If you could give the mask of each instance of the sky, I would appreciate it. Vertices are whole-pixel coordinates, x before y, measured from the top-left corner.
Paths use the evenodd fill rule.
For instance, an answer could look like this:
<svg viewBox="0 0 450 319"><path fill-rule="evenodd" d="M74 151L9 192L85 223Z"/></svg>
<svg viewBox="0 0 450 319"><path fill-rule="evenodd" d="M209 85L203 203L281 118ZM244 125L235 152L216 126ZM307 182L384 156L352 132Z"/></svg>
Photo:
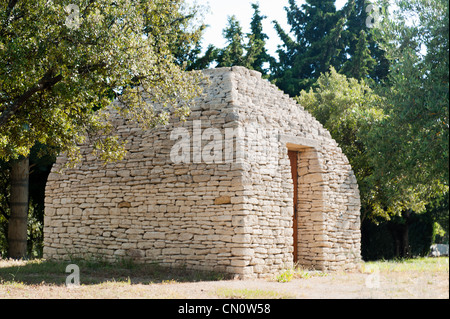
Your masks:
<svg viewBox="0 0 450 319"><path fill-rule="evenodd" d="M286 12L283 7L288 6L288 0L187 0L188 3L196 3L200 5L210 7L206 14L203 22L209 26L206 30L203 39L202 45L205 50L210 43L217 47L222 48L225 46L225 41L222 35L222 31L227 25L228 16L235 15L240 23L244 33L249 33L251 18L253 14L251 3L259 2L261 14L267 16L263 21L263 32L267 34L269 38L266 45L269 54L275 56L277 45L281 43L272 23L273 20L278 21L285 31L289 31L289 26L287 23ZM344 0L337 0L336 3L337 8L340 8L348 1ZM299 6L304 3L304 0L296 0Z"/></svg>

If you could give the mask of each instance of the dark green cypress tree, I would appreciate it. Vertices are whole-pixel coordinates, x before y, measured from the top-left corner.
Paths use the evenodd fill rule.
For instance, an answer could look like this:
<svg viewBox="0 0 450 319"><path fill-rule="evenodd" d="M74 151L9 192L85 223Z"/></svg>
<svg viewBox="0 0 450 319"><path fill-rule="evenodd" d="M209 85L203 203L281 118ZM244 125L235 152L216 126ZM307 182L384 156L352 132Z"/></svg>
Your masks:
<svg viewBox="0 0 450 319"><path fill-rule="evenodd" d="M267 75L269 71L269 66L273 59L268 53L265 47L266 41L269 37L263 32L263 28L262 21L268 17L261 15L258 3L253 3L252 6L254 13L250 24L251 28L251 33L247 34L247 38L249 39L247 47L247 60L251 69L261 72L263 75Z"/></svg>
<svg viewBox="0 0 450 319"><path fill-rule="evenodd" d="M370 72L376 64L376 60L371 56L367 41L366 34L362 29L357 40L356 46L352 56L344 64L340 71L340 73L344 74L348 77L352 77L359 80L368 78Z"/></svg>
<svg viewBox="0 0 450 319"><path fill-rule="evenodd" d="M198 45L195 50L194 58L193 59L189 65L187 69L188 71L195 70L199 70L208 69L211 64L218 59L219 49L213 46L214 45L209 45L204 55L200 57L198 56L201 52L201 47L202 46Z"/></svg>
<svg viewBox="0 0 450 319"><path fill-rule="evenodd" d="M309 88L321 74L329 70L331 65L338 71L346 60L345 43L342 36L345 30L346 19L352 8L351 4L347 4L340 10L336 10L335 0L306 0L306 3L298 7L294 0L289 0L289 7L286 8L288 23L291 27L290 33L296 38L292 39L290 35L283 30L279 24L275 22L275 28L284 44L277 51L279 58L279 62L272 66L272 80L284 91L292 96L298 95L301 90Z"/></svg>
<svg viewBox="0 0 450 319"><path fill-rule="evenodd" d="M227 42L227 46L224 48L219 50L217 56L218 67L243 66L260 72L264 75L267 75L268 71L268 67L272 58L268 54L265 48L266 40L268 37L263 31L262 21L267 17L261 15L259 8L259 4L252 4L254 12L250 26L251 32L245 35L239 22L235 16L229 17L228 21L228 25L223 31L223 35Z"/></svg>
<svg viewBox="0 0 450 319"><path fill-rule="evenodd" d="M349 15L346 24L346 30L343 35L344 41L347 43L346 48L346 53L350 58L353 71L357 64L362 65L366 64L368 77L372 79L376 82L379 82L387 77L389 68L389 61L387 60L385 51L381 48L380 43L384 39L376 38L372 29L366 24L370 14L376 19L381 19L383 14L380 7L373 5L370 11L371 2L366 0L349 0L353 8ZM339 72L351 77L355 77L352 73L348 73L349 64L345 69ZM361 39L361 31L364 31L365 39ZM363 59L363 61L357 61L356 55ZM364 40L367 49L361 47ZM376 17L374 12L377 11L378 15ZM370 21L375 23L376 21Z"/></svg>
<svg viewBox="0 0 450 319"><path fill-rule="evenodd" d="M225 48L221 49L217 57L218 67L229 67L237 65L244 65L245 58L244 55L244 36L241 25L234 15L228 18L228 25L223 31L223 35L227 42L227 46Z"/></svg>

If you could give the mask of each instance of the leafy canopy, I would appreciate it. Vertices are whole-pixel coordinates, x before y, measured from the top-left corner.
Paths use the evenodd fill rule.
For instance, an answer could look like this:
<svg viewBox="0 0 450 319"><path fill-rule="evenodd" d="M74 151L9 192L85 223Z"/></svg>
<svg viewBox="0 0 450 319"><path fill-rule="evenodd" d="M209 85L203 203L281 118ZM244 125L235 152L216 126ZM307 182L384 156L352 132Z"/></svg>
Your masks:
<svg viewBox="0 0 450 319"><path fill-rule="evenodd" d="M386 45L386 50L391 61L391 67L387 85L379 91L385 98L384 111L387 116L372 132L368 137L371 156L376 159L375 164L382 178L392 180L392 193L401 196L400 184L406 187L416 187L420 185L427 188L428 195L432 196L436 188L448 189L449 169L449 25L449 5L447 1L439 0L424 0L396 1L397 8L393 15L384 20L379 31L382 36L390 40Z"/></svg>
<svg viewBox="0 0 450 319"><path fill-rule="evenodd" d="M316 0L307 0L299 7L294 0L289 0L289 6L285 8L288 22L291 27L290 34L281 28L278 22L274 22L276 30L283 44L277 50L279 60L273 68L272 78L277 86L292 97L297 96L301 90L310 88L313 83L318 79L321 74L327 72L331 66L338 70L346 59L344 38L345 24L348 15L352 9L353 3L346 4L341 10L336 10L335 0L320 1Z"/></svg>
<svg viewBox="0 0 450 319"><path fill-rule="evenodd" d="M383 130L385 122L390 120L389 114L385 114L385 104L388 103L387 98L379 95L366 84L364 80L359 81L353 78L348 78L331 68L329 72L322 74L314 86L308 92L302 91L297 101L319 121L323 124L342 149L343 153L347 156L357 178L361 196L362 210L361 209L362 219L368 218L376 222L384 219L388 220L393 216L400 216L404 210L411 210L419 213L424 211L427 205L434 197L446 190L431 179L425 183L418 182L411 184L404 171L398 175L386 174L385 165L392 160L387 158L386 153L394 157L399 148L397 144L392 144L392 138ZM376 139L379 147L373 150L373 139ZM406 163L397 163L398 167Z"/></svg>
<svg viewBox="0 0 450 319"><path fill-rule="evenodd" d="M344 75L338 73L332 66L329 72L322 74L308 92L303 90L296 100L318 120L330 133L342 149L343 153L347 156L358 181L361 196L363 220L366 217L372 218L373 207L382 205L378 199L377 188L372 182L371 177L373 173L373 168L367 153L367 146L363 138L362 132L368 131L376 123L382 120L385 116L381 107L382 100L363 80L359 81L354 78L348 78ZM385 213L380 213L386 217Z"/></svg>
<svg viewBox="0 0 450 319"><path fill-rule="evenodd" d="M198 83L200 76L197 72L184 72L183 67L178 64L171 51L171 42L181 30L175 27L181 18L180 11L186 10L184 0L147 0L137 1L125 0L107 1L69 0L38 0L34 1L0 0L0 158L6 160L28 155L31 148L37 141L76 157L79 143L89 141L103 159L120 157L124 149L112 133L112 124L107 118L107 112L95 112L106 108L115 97L123 103L116 103L111 106L121 115L140 122L146 127L166 123L172 114L183 118L188 114L191 101L199 92ZM183 43L189 42L189 34L183 33Z"/></svg>
<svg viewBox="0 0 450 319"><path fill-rule="evenodd" d="M398 0L395 16L384 20L376 31L377 36L389 40L383 43L390 66L390 72L385 82L374 86L374 92L363 82L344 78L332 69L329 74L322 74L313 90L307 93L303 91L298 101L315 116L332 134L348 157L357 177L361 191L363 210L370 218L398 216L406 211L425 212L427 204L448 191L448 107L449 103L448 64L448 2L439 0L427 1L423 0L403 1Z"/></svg>

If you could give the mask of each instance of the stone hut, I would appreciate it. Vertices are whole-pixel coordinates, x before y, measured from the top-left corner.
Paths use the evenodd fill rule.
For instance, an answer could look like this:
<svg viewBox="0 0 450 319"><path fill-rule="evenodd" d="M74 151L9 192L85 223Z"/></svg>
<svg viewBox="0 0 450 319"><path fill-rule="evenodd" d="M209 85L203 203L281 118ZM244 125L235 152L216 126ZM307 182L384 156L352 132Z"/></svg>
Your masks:
<svg viewBox="0 0 450 319"><path fill-rule="evenodd" d="M61 169L66 160L64 156L59 157L49 176L46 189L44 229L44 259L66 259L70 256L98 256L110 261L130 258L138 262L154 262L164 265L225 272L244 278L266 277L297 264L319 270L348 270L360 263L360 198L356 179L347 159L327 130L304 109L275 86L262 78L260 73L240 67L205 70L204 74L209 80L187 121L174 120L167 126L144 131L119 118L118 134L127 141L128 156L122 161L105 165L90 155L89 145L83 146L84 158L75 169Z"/></svg>

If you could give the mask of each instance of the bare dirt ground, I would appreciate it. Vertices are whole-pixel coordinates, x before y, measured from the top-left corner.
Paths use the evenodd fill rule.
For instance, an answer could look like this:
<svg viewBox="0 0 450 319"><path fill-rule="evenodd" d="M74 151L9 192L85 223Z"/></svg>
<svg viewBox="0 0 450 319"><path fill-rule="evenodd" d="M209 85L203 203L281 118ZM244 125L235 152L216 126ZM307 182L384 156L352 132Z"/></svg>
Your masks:
<svg viewBox="0 0 450 319"><path fill-rule="evenodd" d="M218 280L210 281L204 280L192 282L179 282L175 279L167 280L161 280L155 283L147 282L142 278L130 278L126 280L104 279L97 283L83 283L83 271L80 275L80 286L69 288L64 285L44 278L42 274L35 274L37 280L44 279L39 283L33 283L33 274L29 274L24 281L19 278L19 270L14 274L15 268L11 267L10 262L0 262L0 270L5 270L0 275L0 299L9 298L48 298L81 299L86 298L103 299L107 298L194 299L236 298L249 299L279 299L284 298L307 299L389 299L393 298L410 299L449 299L449 277L448 258L439 258L432 261L432 267L427 260L427 266L419 265L389 264L377 263L363 265L362 270L349 273L330 273L304 272L296 275L288 282L278 282L276 278L255 280Z"/></svg>

